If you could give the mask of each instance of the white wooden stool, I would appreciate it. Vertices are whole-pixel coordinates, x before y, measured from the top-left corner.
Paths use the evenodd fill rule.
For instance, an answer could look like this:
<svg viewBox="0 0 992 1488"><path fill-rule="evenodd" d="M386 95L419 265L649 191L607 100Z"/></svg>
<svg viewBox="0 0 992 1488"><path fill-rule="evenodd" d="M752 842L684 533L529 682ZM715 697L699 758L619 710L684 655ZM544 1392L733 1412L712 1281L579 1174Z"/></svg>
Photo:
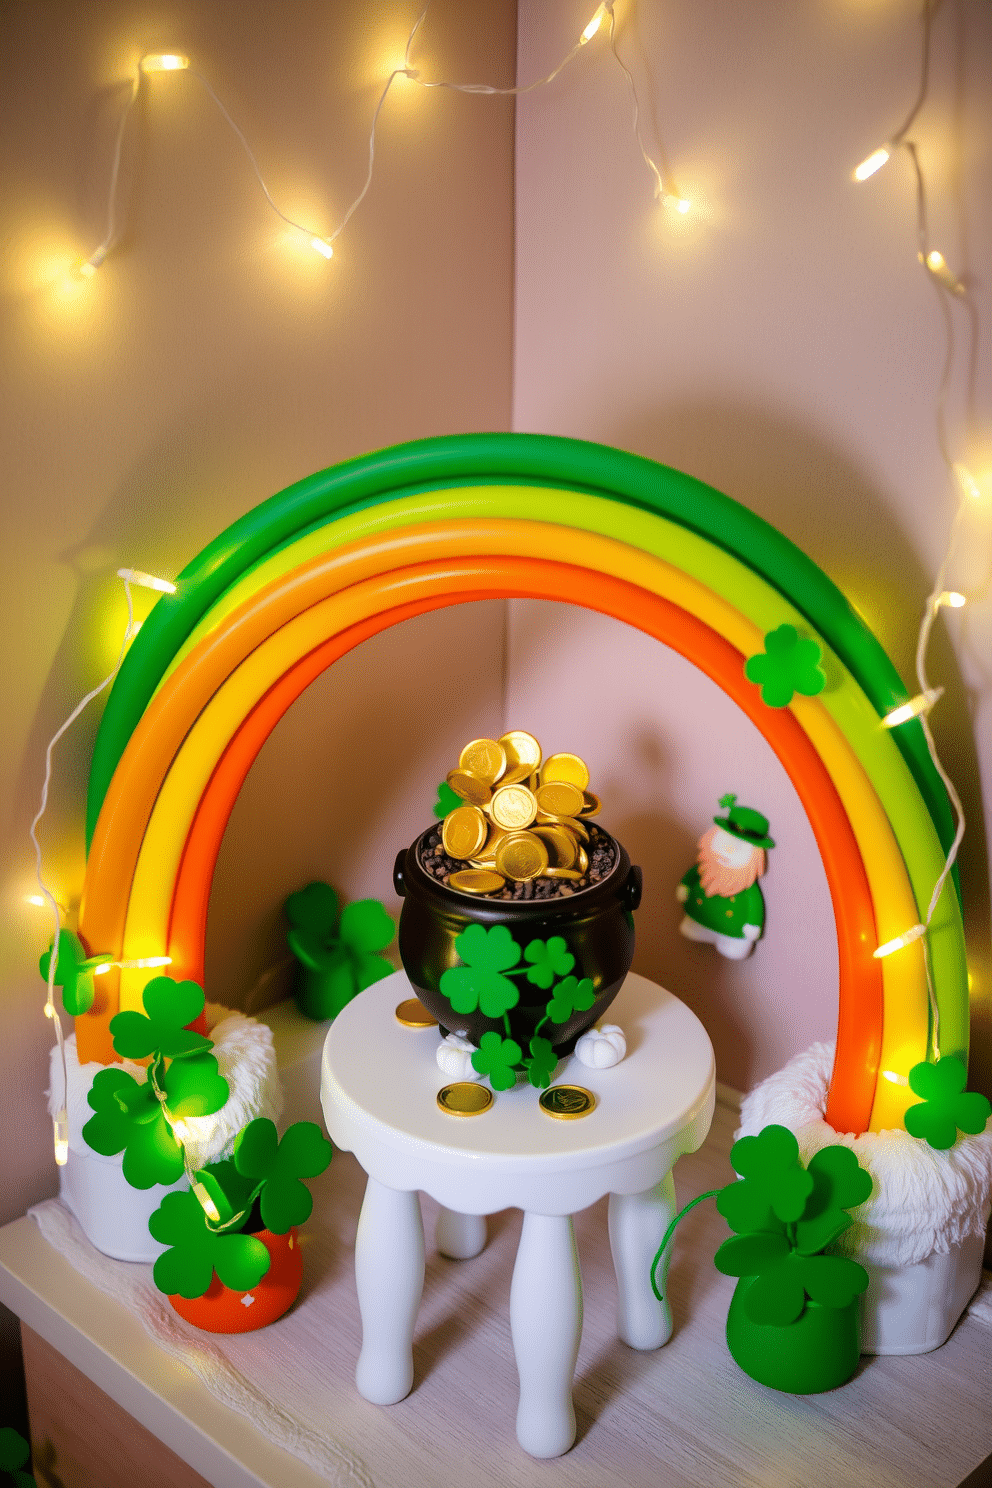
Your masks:
<svg viewBox="0 0 992 1488"><path fill-rule="evenodd" d="M413 994L404 973L397 973L364 990L332 1022L323 1050L321 1100L329 1135L342 1150L352 1151L369 1176L356 1239L356 1280L364 1334L355 1383L368 1401L386 1406L405 1398L413 1384L412 1338L424 1280L424 1241L418 1191L425 1191L443 1206L436 1237L440 1252L460 1259L479 1254L485 1243L485 1215L513 1206L525 1212L510 1297L511 1329L520 1385L516 1436L534 1457L553 1457L570 1449L576 1432L571 1392L582 1322L581 1280L571 1216L609 1193L609 1234L619 1290L619 1336L634 1349L654 1349L668 1341L672 1327L669 1305L657 1301L650 1286L650 1264L676 1208L671 1169L678 1156L699 1149L709 1130L715 1102L715 1065L710 1039L695 1015L667 991L631 973L607 1015L626 1033L628 1057L612 1069L590 1070L571 1056L558 1067L552 1083L575 1083L596 1094L596 1108L578 1120L556 1120L538 1107L539 1091L520 1082L480 1115L458 1118L438 1108L436 1093L446 1082L436 1063L438 1028L412 1029L397 1022L394 1009Z"/></svg>

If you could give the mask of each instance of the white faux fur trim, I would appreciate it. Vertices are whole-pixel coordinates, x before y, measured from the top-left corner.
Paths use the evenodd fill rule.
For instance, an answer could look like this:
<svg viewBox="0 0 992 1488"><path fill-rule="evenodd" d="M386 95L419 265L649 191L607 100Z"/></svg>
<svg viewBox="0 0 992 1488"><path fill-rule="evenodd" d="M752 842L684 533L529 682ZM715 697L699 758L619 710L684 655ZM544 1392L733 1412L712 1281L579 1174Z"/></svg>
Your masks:
<svg viewBox="0 0 992 1488"><path fill-rule="evenodd" d="M757 1134L767 1123L779 1123L796 1133L803 1163L824 1146L835 1144L850 1147L875 1181L872 1197L851 1213L854 1222L836 1244L836 1249L877 1265L909 1267L936 1253L946 1253L969 1236L984 1236L992 1202L992 1118L981 1135L960 1135L952 1148L942 1152L898 1129L854 1135L836 1133L823 1119L835 1046L820 1042L793 1059L744 1098L737 1137Z"/></svg>
<svg viewBox="0 0 992 1488"><path fill-rule="evenodd" d="M186 1126L192 1138L185 1147L194 1170L231 1154L237 1134L252 1119L264 1115L277 1122L282 1112L283 1100L271 1030L268 1025L208 1003L207 1021L220 1074L230 1083L230 1097L218 1113L205 1117L187 1119ZM94 1077L104 1066L95 1061L80 1067L77 1059L75 1034L65 1040L68 1081L68 1109L71 1150L99 1159L82 1138L81 1129L94 1113L86 1100ZM62 1078L61 1060L56 1046L51 1052L48 1110L54 1117L61 1102ZM120 1066L140 1082L145 1078L145 1068L123 1059ZM103 1160L120 1164L119 1156Z"/></svg>

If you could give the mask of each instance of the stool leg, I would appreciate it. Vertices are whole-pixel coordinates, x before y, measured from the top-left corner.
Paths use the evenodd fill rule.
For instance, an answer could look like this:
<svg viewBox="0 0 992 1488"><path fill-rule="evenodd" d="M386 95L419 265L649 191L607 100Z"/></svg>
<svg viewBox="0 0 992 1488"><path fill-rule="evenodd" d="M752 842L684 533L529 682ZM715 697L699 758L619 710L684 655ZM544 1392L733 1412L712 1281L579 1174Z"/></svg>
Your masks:
<svg viewBox="0 0 992 1488"><path fill-rule="evenodd" d="M623 1342L638 1350L653 1350L666 1343L672 1334L672 1315L667 1299L659 1304L652 1290L650 1279L651 1264L668 1226L677 1211L673 1178L670 1172L659 1184L645 1192L633 1195L611 1194L609 1204L609 1233L618 1287L618 1333ZM659 1287L665 1294L665 1282L672 1246L671 1241L655 1274Z"/></svg>
<svg viewBox="0 0 992 1488"><path fill-rule="evenodd" d="M520 1387L516 1427L519 1444L534 1457L554 1457L567 1451L574 1441L576 1426L571 1390L582 1325L582 1285L572 1219L568 1216L544 1216L525 1212L512 1281L510 1305L511 1329Z"/></svg>
<svg viewBox="0 0 992 1488"><path fill-rule="evenodd" d="M473 1258L481 1253L487 1242L486 1216L461 1214L442 1207L438 1214L435 1232L437 1252L448 1258L461 1260Z"/></svg>
<svg viewBox="0 0 992 1488"><path fill-rule="evenodd" d="M413 1385L412 1338L424 1282L424 1236L418 1194L391 1189L369 1177L362 1207L355 1245L355 1271L363 1333L362 1346L356 1370L356 1385L361 1395L374 1404L389 1405L404 1399Z"/></svg>

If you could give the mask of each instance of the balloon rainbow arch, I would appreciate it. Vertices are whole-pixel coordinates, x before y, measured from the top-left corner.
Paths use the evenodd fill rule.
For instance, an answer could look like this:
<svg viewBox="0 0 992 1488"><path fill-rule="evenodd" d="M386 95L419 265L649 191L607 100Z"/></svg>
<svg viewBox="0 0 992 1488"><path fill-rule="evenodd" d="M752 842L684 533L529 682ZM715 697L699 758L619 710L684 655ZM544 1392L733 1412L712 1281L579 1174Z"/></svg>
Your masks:
<svg viewBox="0 0 992 1488"><path fill-rule="evenodd" d="M319 472L269 499L221 533L177 578L177 593L160 598L125 659L104 711L91 766L87 814L88 858L78 932L89 954L125 962L168 954L173 978L202 981L208 899L220 843L240 787L268 734L304 688L335 660L372 635L425 611L486 598L535 597L586 606L636 626L683 655L718 684L759 729L787 771L814 831L831 892L839 950L838 1041L825 1119L840 1132L899 1127L911 1094L903 1082L913 1064L932 1056L931 1014L922 941L879 960L872 952L922 919L954 829L950 809L916 719L890 732L879 720L908 695L878 641L827 577L780 533L729 498L680 472L605 446L538 435L489 434L446 437L394 447ZM963 929L956 884L948 880L927 937L942 1053L968 1058L968 996ZM785 707L768 707L744 672L745 658L763 650L765 634L786 623L821 646L827 685L818 696L795 695ZM96 979L94 1006L75 1020L79 1060L114 1061L108 1022L119 1009L139 1007L150 970L115 966Z"/></svg>

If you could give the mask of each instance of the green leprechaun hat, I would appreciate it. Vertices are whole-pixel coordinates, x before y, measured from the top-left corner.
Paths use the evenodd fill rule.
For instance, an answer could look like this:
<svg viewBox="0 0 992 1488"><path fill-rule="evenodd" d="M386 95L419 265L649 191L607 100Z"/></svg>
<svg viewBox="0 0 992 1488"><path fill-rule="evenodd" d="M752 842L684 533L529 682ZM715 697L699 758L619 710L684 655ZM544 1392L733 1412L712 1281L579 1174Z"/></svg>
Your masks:
<svg viewBox="0 0 992 1488"><path fill-rule="evenodd" d="M726 795L720 799L719 806L729 809L726 817L717 816L713 818L714 823L725 831L757 848L770 848L776 845L767 834L769 826L767 818L757 811L747 807L736 805L737 795Z"/></svg>

